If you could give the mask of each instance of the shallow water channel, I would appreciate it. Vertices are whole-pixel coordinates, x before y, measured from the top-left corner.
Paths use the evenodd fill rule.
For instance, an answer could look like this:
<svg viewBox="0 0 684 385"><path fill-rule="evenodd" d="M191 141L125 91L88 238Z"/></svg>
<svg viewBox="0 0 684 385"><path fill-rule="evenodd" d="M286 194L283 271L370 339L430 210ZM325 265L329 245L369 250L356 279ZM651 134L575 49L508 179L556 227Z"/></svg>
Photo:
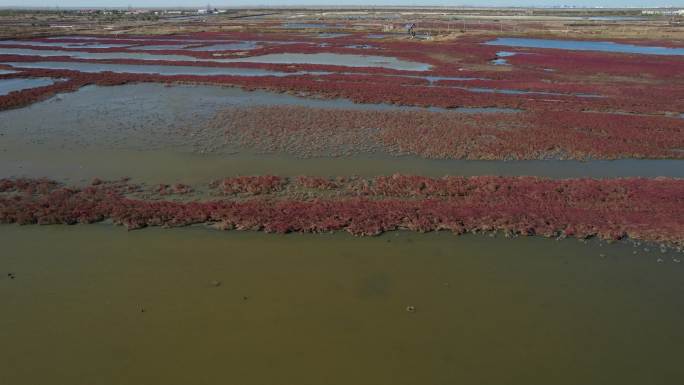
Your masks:
<svg viewBox="0 0 684 385"><path fill-rule="evenodd" d="M174 61L232 63L242 62L257 63L286 64L300 64L331 65L353 67L377 67L411 71L427 71L432 67L427 64L403 60L392 57L365 55L322 53L303 54L299 53L280 53L229 59L203 59L188 55L160 54L155 54L143 52L87 52L60 50L42 50L26 48L6 48L0 47L0 55L10 55L52 57L66 57L82 59L107 60L118 59L128 59L146 61Z"/></svg>
<svg viewBox="0 0 684 385"><path fill-rule="evenodd" d="M107 225L63 226L0 226L0 307L4 308L0 323L0 380L13 385L47 383L55 385L160 383L171 385L230 383L248 384L504 384L675 384L684 374L680 361L683 347L684 264L672 262L673 255L642 251L626 243L610 245L534 238L504 239L470 235L394 233L372 238L355 238L346 234L292 235L228 232L191 228L171 230L151 229L130 232Z"/></svg>
<svg viewBox="0 0 684 385"><path fill-rule="evenodd" d="M327 65L345 66L354 67L379 67L411 71L427 71L432 67L427 64L402 60L392 57L365 55L339 54L331 53L313 53L309 54L291 53L278 53L234 59L224 59L228 62L246 62L261 63L284 64L304 64Z"/></svg>
<svg viewBox="0 0 684 385"><path fill-rule="evenodd" d="M14 79L0 79L0 96L8 94L15 91L51 85L55 83L56 80L51 78L16 78Z"/></svg>
<svg viewBox="0 0 684 385"><path fill-rule="evenodd" d="M79 62L40 61L42 62L8 62L0 63L19 68L31 68L61 70L69 70L90 73L112 72L117 73L154 74L169 76L177 75L224 76L292 76L309 74L313 75L320 74L328 74L323 72L313 72L309 71L289 72L275 71L253 68L220 67L184 66L168 65L146 64L123 64Z"/></svg>

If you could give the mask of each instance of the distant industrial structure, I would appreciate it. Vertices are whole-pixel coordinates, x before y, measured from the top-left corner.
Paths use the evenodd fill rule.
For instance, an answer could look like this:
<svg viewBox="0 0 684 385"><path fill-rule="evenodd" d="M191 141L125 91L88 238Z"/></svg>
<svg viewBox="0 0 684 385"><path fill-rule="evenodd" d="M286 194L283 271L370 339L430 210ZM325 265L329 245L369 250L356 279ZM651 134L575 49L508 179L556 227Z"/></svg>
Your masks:
<svg viewBox="0 0 684 385"><path fill-rule="evenodd" d="M684 9L650 9L648 10L642 10L642 15L656 15L677 16L684 16Z"/></svg>
<svg viewBox="0 0 684 385"><path fill-rule="evenodd" d="M81 9L77 11L78 13L85 14L118 15L116 14L133 15L159 15L157 16L165 15L169 16L194 15L201 15L222 14L228 11L224 9L213 8L209 5L206 6L208 7L195 10L165 9L161 9L129 8L124 10L120 9Z"/></svg>
<svg viewBox="0 0 684 385"><path fill-rule="evenodd" d="M216 8L212 8L210 4L207 4L206 8L204 9L198 9L196 13L200 15L213 14L217 14L224 13L227 11L225 10L220 10Z"/></svg>

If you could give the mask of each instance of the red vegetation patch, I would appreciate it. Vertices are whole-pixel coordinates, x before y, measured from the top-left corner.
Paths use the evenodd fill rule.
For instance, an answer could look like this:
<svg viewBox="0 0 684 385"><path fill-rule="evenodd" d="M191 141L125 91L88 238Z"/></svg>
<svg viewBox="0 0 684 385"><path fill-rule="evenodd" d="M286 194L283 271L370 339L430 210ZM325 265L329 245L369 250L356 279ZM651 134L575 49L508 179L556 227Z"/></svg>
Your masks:
<svg viewBox="0 0 684 385"><path fill-rule="evenodd" d="M660 78L677 78L682 79L682 69L684 65L684 59L677 57L658 56L634 54L630 55L621 53L615 54L599 52L557 50L558 52L551 53L548 51L542 50L532 55L515 55L506 59L514 65L529 65L546 68L551 68L561 71L576 74L594 74L601 73L615 75L621 75L633 77Z"/></svg>
<svg viewBox="0 0 684 385"><path fill-rule="evenodd" d="M149 226L181 226L200 223L212 223L226 229L262 230L269 232L322 232L344 230L357 235L375 235L387 230L406 229L416 231L448 230L458 234L477 231L503 231L509 234L588 237L597 236L606 239L634 238L649 241L684 244L684 180L663 178L653 179L634 178L603 180L584 179L554 180L532 177L455 177L435 178L396 175L365 180L350 179L327 186L342 193L333 198L325 194L304 200L266 194L264 199L187 202L151 201L127 198L126 194L139 188L124 182L105 183L81 188L68 188L47 180L0 180L0 223L41 224L58 224L89 223L110 219L131 229ZM235 178L241 182L227 182L227 186L251 186L264 184L274 190L289 184L286 179L266 176L248 179ZM308 179L297 178L295 187L302 183L306 186ZM248 191L255 191L253 187L235 187ZM324 181L317 181L311 185L325 185Z"/></svg>
<svg viewBox="0 0 684 385"><path fill-rule="evenodd" d="M633 116L614 114L551 111L539 113L497 114L466 114L447 112L325 109L287 106L232 108L219 113L209 124L212 129L224 131L227 141L269 152L286 152L301 156L342 155L380 150L396 154L411 154L429 158L475 159L548 159L682 158L684 146L684 120L659 116Z"/></svg>
<svg viewBox="0 0 684 385"><path fill-rule="evenodd" d="M298 176L295 181L299 185L303 187L308 189L327 190L331 190L339 188L341 184L345 179L343 178L339 178L335 181L327 178L310 176Z"/></svg>
<svg viewBox="0 0 684 385"><path fill-rule="evenodd" d="M193 188L187 185L179 183L173 184L175 185L161 184L158 185L152 190L157 194L161 196L172 195L186 195L191 193L194 191Z"/></svg>
<svg viewBox="0 0 684 385"><path fill-rule="evenodd" d="M568 111L596 110L653 113L684 112L684 92L679 84L684 78L684 58L671 56L631 55L600 52L564 51L560 55L544 49L499 47L481 44L495 36L474 36L446 42L426 42L381 40L373 41L373 54L429 64L434 68L425 72L326 65L172 61L168 60L150 61L123 59L98 61L63 57L58 59L35 56L2 55L4 61L46 61L100 62L129 64L259 68L284 72L309 71L328 71L332 75L279 77L203 76L170 76L102 73L82 74L66 71L27 70L33 76L83 76L89 83L106 84L109 78L121 82L151 81L164 82L196 82L233 85L254 89L258 88L284 92L310 93L330 98L344 97L360 103L393 103L406 105L447 107L466 106L476 107L489 106L521 108L531 111L549 110ZM271 37L247 33L222 33L211 35L197 33L183 36L188 39L205 39L207 44L222 39L238 41L250 40L263 41L277 37L278 41L298 44L265 44L263 48L249 51L249 56L279 53L311 53L368 54L368 50L351 49L346 47L368 42L363 34L325 40L326 46L320 47L321 40L306 34L279 34ZM475 93L457 88L470 86L503 89L521 89L538 92L558 92L566 95L518 95ZM499 50L525 53L506 58L514 65L504 68L488 65ZM171 43L181 37L170 35L128 41L137 44ZM153 52L157 54L184 54L206 59L215 58L211 52L173 50ZM433 85L425 78L409 78L408 76L433 76L479 78L488 80L437 80ZM603 98L579 98L576 93L603 95ZM95 51L128 52L125 48L95 49ZM104 38L101 43L115 43L121 40ZM49 46L36 49L55 49ZM5 108L0 98L0 109Z"/></svg>
<svg viewBox="0 0 684 385"><path fill-rule="evenodd" d="M217 188L225 195L235 195L239 194L254 195L261 195L273 193L281 190L287 181L283 178L278 176L239 176L212 182L210 185L211 188Z"/></svg>

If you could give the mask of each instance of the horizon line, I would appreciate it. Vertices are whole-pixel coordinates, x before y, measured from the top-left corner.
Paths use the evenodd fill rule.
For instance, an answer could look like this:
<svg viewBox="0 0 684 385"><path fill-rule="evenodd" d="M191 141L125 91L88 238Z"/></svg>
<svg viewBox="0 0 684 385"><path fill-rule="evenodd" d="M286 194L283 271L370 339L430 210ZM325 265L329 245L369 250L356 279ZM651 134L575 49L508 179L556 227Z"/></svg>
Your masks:
<svg viewBox="0 0 684 385"><path fill-rule="evenodd" d="M473 10L482 9L543 9L566 10L623 10L646 9L663 9L684 8L684 5L679 6L675 5L651 6L618 6L614 7L598 6L591 7L587 6L559 5L554 6L548 5L539 5L517 6L513 5L503 6L497 6L453 5L345 5L307 5L303 4L299 5L252 5L254 6L226 5L217 4L210 7L214 8L235 9L300 9L304 8L313 9L366 9L370 8L379 9L393 9L397 8L412 9L469 9ZM124 6L62 6L56 5L52 6L11 5L0 5L0 9L45 9L49 10L58 9L127 9L131 8L144 9L196 9L197 5L180 6L174 5L162 6L139 6L131 4Z"/></svg>

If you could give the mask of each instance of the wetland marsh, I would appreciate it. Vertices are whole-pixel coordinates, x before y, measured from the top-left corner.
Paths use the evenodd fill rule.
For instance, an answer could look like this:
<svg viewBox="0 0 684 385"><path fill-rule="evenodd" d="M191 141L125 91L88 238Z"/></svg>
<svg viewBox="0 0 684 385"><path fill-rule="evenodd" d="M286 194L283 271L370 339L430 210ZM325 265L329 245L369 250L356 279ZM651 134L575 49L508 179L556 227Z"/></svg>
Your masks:
<svg viewBox="0 0 684 385"><path fill-rule="evenodd" d="M188 15L143 23L131 14L114 23L123 29L114 32L66 10L61 17L81 28L70 35L0 15L0 100L0 308L0 383L16 385L281 383L294 384L674 384L684 375L681 365L684 280L684 85L681 34L664 20L619 12L512 16L509 10L482 10L482 15L380 10L348 13L278 10L269 15L237 9L226 14ZM407 22L416 22L417 39L404 31Z"/></svg>

